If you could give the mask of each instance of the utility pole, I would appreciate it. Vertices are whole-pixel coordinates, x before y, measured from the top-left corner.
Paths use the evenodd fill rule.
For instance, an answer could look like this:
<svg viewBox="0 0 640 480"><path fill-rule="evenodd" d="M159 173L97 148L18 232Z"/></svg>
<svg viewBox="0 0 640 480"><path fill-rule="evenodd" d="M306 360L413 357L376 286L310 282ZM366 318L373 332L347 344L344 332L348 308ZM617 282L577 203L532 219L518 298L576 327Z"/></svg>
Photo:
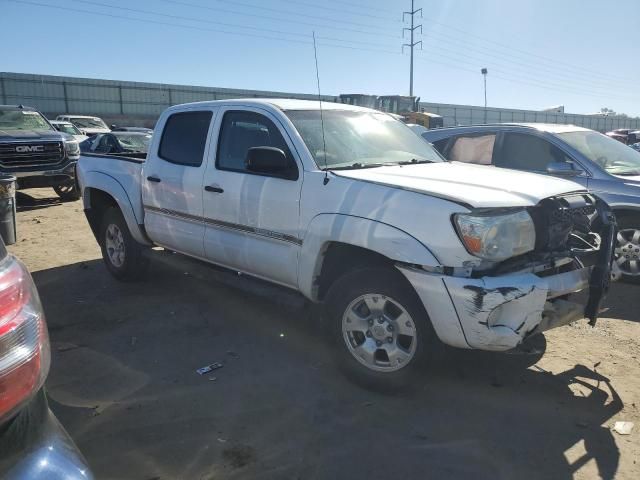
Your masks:
<svg viewBox="0 0 640 480"><path fill-rule="evenodd" d="M408 27L403 28L403 39L405 31L410 31L410 44L402 44L402 49L406 46L410 48L410 84L409 95L413 97L413 85L414 47L419 44L422 45L422 41L414 42L414 33L416 29L420 28L420 32L422 35L422 25L414 25L414 19L416 14L420 12L420 18L422 18L422 7L416 10L414 6L414 1L416 0L411 0L411 11L407 12L403 12L403 22L405 19L406 15L410 15L411 19L411 28L406 28Z"/></svg>
<svg viewBox="0 0 640 480"><path fill-rule="evenodd" d="M487 85L486 83L488 71L487 68L482 68L481 71L482 74L484 79L484 122L486 125L487 121Z"/></svg>

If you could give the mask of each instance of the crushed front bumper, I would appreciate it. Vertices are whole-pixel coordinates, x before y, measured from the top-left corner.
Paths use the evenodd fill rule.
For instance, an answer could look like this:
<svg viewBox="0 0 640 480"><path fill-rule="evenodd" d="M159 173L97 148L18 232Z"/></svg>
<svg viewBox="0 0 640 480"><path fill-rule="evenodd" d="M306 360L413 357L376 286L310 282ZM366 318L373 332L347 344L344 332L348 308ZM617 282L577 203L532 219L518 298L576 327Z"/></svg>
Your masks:
<svg viewBox="0 0 640 480"><path fill-rule="evenodd" d="M567 324L585 317L586 304L567 300L565 296L588 289L595 267L588 267L550 276L540 277L532 273L514 274L473 279L435 274L412 268L398 267L412 284L422 301L438 336L444 343L458 347L500 351L512 349L530 335Z"/></svg>

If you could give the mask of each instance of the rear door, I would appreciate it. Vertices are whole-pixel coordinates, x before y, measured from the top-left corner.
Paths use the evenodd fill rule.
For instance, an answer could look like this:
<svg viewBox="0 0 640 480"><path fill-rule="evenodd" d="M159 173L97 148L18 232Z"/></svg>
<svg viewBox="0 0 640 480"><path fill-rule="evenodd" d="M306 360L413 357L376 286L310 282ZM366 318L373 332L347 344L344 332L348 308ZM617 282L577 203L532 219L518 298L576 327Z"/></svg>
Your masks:
<svg viewBox="0 0 640 480"><path fill-rule="evenodd" d="M210 147L210 131L214 122L217 107L202 107L168 114L158 129L161 133L159 140L154 141L143 171L142 186L145 215L145 228L150 238L158 244L197 257L204 258L203 240L205 228L203 220L202 185L208 151Z"/></svg>
<svg viewBox="0 0 640 480"><path fill-rule="evenodd" d="M299 237L299 207L301 187L303 179L301 163L290 139L278 119L268 112L259 108L241 108L225 107L218 116L219 131L217 149L211 148L209 153L210 159L204 180L205 254L213 262L292 287L297 286L297 259L301 244ZM291 180L246 171L245 160L249 148L261 146L275 147L283 150L287 156L295 161L298 169L297 179Z"/></svg>

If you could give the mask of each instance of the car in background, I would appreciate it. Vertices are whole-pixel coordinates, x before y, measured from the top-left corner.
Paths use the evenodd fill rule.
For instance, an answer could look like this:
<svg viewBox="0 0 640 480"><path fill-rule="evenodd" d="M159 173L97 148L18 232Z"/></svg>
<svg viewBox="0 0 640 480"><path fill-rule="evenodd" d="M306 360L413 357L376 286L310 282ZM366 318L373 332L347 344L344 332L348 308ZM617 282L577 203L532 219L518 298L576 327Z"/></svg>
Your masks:
<svg viewBox="0 0 640 480"><path fill-rule="evenodd" d="M111 133L100 134L88 139L80 144L81 151L87 153L114 154L123 154L132 155L139 154L143 159L146 155L152 138L150 134L138 132L109 132Z"/></svg>
<svg viewBox="0 0 640 480"><path fill-rule="evenodd" d="M44 116L34 108L22 105L0 105L0 175L16 176L18 189L52 187L61 199L67 201L77 200L79 196L75 181L75 166L80 154L79 144L73 136L56 130Z"/></svg>
<svg viewBox="0 0 640 480"><path fill-rule="evenodd" d="M57 121L64 121L69 122L76 126L82 133L88 136L92 136L97 134L110 132L109 128L106 124L100 117L77 115L58 115L56 118Z"/></svg>
<svg viewBox="0 0 640 480"><path fill-rule="evenodd" d="M633 149L640 152L640 141L639 143L635 143L629 146Z"/></svg>
<svg viewBox="0 0 640 480"><path fill-rule="evenodd" d="M640 131L635 129L617 129L604 134L610 137L627 145L634 144L640 142Z"/></svg>
<svg viewBox="0 0 640 480"><path fill-rule="evenodd" d="M0 477L6 480L91 480L93 476L84 458L49 408L44 388L50 365L50 348L45 317L34 282L24 265L7 252L3 242L0 237Z"/></svg>
<svg viewBox="0 0 640 480"><path fill-rule="evenodd" d="M640 284L640 153L606 135L584 128L570 125L517 123L445 128L423 132L421 136L433 145L448 160L526 171L570 179L581 184L606 201L615 212L619 229L615 254L624 281Z"/></svg>
<svg viewBox="0 0 640 480"><path fill-rule="evenodd" d="M87 139L89 137L83 134L77 127L70 122L61 121L55 120L51 120L50 122L56 130L70 135L74 137L79 143Z"/></svg>
<svg viewBox="0 0 640 480"><path fill-rule="evenodd" d="M142 133L153 134L153 129L144 127L133 127L121 126L111 125L111 131L118 132L138 132Z"/></svg>

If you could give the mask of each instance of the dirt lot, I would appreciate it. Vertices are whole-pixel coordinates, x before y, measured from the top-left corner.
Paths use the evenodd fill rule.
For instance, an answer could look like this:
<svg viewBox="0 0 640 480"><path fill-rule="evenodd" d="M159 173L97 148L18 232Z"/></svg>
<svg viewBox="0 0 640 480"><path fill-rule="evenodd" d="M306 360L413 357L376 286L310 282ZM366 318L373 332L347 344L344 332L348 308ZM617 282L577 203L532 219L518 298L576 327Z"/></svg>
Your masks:
<svg viewBox="0 0 640 480"><path fill-rule="evenodd" d="M340 375L314 316L295 299L259 284L165 252L157 251L150 276L145 283L123 284L111 279L101 261L99 250L85 220L80 202L60 204L51 190L19 193L19 243L9 248L31 269L46 309L52 344L52 366L47 385L52 409L77 442L99 479L321 479L462 478L489 479L640 478L640 351L640 287L616 284L609 298L607 311L594 330L584 322L547 333L547 354L532 368L518 367L523 357L448 350L438 371L428 374L414 392L396 396L377 395L355 386ZM633 434L624 437L610 430L615 420L634 421ZM219 361L224 367L201 377L195 368Z"/></svg>

